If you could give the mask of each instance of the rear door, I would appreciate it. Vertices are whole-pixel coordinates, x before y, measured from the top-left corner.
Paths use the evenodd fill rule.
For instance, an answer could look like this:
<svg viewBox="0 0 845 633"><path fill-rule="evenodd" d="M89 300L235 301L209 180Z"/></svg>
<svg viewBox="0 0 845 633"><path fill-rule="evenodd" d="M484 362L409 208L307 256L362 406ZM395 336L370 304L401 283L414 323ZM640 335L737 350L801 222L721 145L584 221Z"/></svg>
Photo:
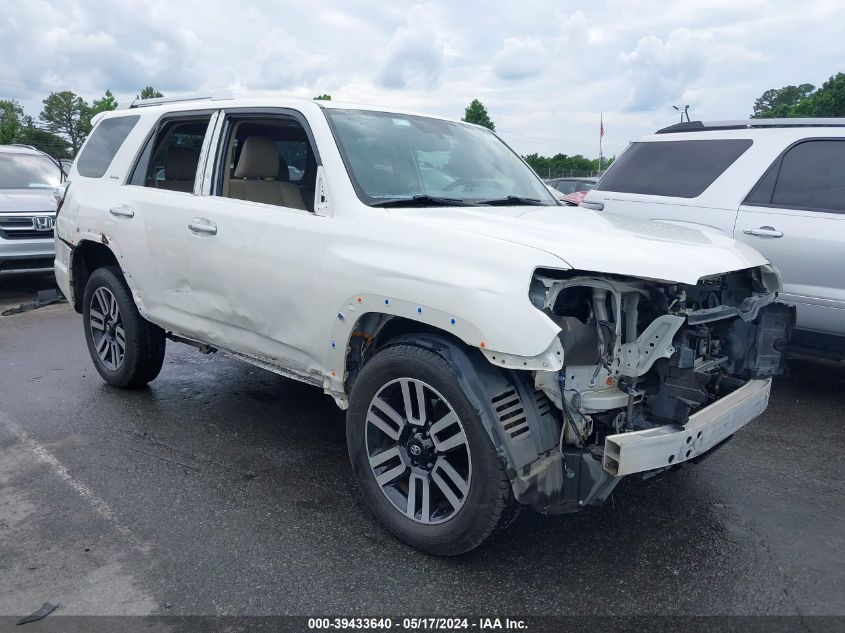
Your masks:
<svg viewBox="0 0 845 633"><path fill-rule="evenodd" d="M216 112L202 112L181 112L163 117L148 138L127 181L111 201L104 222L105 231L111 242L111 247L119 254L123 268L139 295L146 313L151 320L167 329L188 335L196 333L196 320L193 315L195 299L191 281L188 247L191 237L190 225L193 217L200 215L205 201L195 194L198 166L216 120Z"/></svg>
<svg viewBox="0 0 845 633"><path fill-rule="evenodd" d="M703 202L702 195L752 146L752 140L745 138L696 139L670 139L664 140L637 142L628 147L585 198L585 203L602 203L604 212L653 220L662 220L689 225L702 229L716 229L731 236L737 215L736 200L725 196L711 196L711 202Z"/></svg>
<svg viewBox="0 0 845 633"><path fill-rule="evenodd" d="M780 270L784 285L782 298L797 305L798 328L830 334L845 335L845 138L821 138L802 141L790 147L774 162L740 207L734 237L748 244L763 254Z"/></svg>

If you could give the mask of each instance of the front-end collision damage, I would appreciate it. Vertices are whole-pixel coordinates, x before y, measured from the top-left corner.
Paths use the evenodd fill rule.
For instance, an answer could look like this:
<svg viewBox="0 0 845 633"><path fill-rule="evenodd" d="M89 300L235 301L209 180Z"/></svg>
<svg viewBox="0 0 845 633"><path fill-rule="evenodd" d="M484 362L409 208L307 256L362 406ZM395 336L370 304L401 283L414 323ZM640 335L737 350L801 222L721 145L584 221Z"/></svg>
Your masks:
<svg viewBox="0 0 845 633"><path fill-rule="evenodd" d="M542 513L569 513L605 501L623 476L640 473L649 476L688 460L698 460L763 411L768 401L771 376L782 372L782 350L794 320L794 310L775 301L780 285L774 269L759 267L701 279L694 285L573 271L543 270L535 272L529 293L532 303L560 328L556 342L530 366L492 351L470 347L455 338L434 332L388 338L390 342L412 342L443 356L454 367L457 378L476 409L507 470L516 500ZM391 317L371 317L378 320L364 327L374 337ZM366 346L371 338L352 337ZM349 378L354 379L356 363L351 363Z"/></svg>
<svg viewBox="0 0 845 633"><path fill-rule="evenodd" d="M767 404L772 376L783 372L783 351L795 320L794 308L776 302L781 279L770 265L701 278L695 285L574 271L536 271L529 292L532 303L560 327L559 339L563 350L563 368L558 371L533 371L533 388L548 398L555 424L542 420L561 433L553 450L542 451L534 462L516 469L512 484L518 500L544 512L567 512L604 501L622 475L640 473L648 475L702 456L762 412Z"/></svg>
<svg viewBox="0 0 845 633"><path fill-rule="evenodd" d="M561 446L562 416L545 395L533 386L530 372L504 369L488 362L479 350L470 348L440 334L430 333L392 339L389 344L411 343L425 348L445 358L453 368L457 379L480 416L493 444L504 463L517 501L543 513L573 512L583 506L604 501L619 480L602 469L602 453L591 449Z"/></svg>

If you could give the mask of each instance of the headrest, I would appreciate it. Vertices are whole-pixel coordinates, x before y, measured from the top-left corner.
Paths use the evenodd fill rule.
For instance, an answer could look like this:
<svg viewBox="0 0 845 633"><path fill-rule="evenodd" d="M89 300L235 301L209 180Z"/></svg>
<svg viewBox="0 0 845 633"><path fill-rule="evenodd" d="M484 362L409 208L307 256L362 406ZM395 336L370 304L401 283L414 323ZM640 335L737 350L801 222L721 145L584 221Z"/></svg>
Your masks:
<svg viewBox="0 0 845 633"><path fill-rule="evenodd" d="M169 180L193 181L195 177L198 163L198 156L196 152L190 148L173 146L167 149L165 169L165 178Z"/></svg>
<svg viewBox="0 0 845 633"><path fill-rule="evenodd" d="M234 173L234 178L267 179L275 179L279 171L279 156L278 149L274 141L266 137L252 136L245 139Z"/></svg>

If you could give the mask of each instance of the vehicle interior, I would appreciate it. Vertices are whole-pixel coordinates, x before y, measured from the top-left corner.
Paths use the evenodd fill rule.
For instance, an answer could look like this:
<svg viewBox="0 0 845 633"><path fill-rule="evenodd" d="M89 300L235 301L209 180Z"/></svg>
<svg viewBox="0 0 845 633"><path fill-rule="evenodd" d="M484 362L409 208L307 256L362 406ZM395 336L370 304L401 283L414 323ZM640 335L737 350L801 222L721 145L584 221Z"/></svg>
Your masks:
<svg viewBox="0 0 845 633"><path fill-rule="evenodd" d="M315 154L303 127L294 119L283 117L255 119L231 119L224 148L225 161L218 188L219 195L231 198L274 205L313 212L317 165Z"/></svg>

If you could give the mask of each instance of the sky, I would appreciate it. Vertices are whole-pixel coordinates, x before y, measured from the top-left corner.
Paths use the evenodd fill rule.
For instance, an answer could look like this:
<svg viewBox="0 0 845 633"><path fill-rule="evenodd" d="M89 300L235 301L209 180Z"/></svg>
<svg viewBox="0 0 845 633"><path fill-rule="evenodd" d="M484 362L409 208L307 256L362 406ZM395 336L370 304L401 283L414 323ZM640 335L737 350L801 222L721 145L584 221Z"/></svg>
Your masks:
<svg viewBox="0 0 845 633"><path fill-rule="evenodd" d="M499 134L520 153L599 155L599 120L603 112L605 157L618 153L633 139L679 120L672 106L689 104L692 120L748 118L755 98L769 88L808 82L818 86L835 73L845 70L845 3L840 0L732 0L660 1L650 0L475 2L417 2L362 0L286 1L154 0L132 3L121 0L0 0L0 98L18 99L29 114L37 115L47 92L70 89L90 101L109 89L125 104L146 84L170 96L185 94L312 97L327 92L336 100L397 107L459 119L472 98L484 102Z"/></svg>

